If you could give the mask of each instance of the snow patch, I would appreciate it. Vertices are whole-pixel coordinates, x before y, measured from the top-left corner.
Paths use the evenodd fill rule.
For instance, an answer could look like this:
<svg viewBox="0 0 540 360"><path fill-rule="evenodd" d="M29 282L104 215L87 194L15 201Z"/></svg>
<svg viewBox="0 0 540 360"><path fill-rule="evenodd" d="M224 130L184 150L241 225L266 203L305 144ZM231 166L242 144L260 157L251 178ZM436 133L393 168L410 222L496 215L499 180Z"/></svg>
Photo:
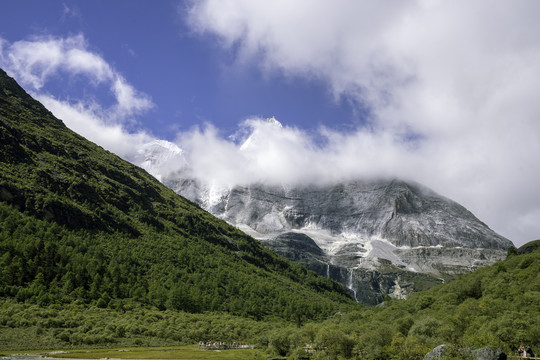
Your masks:
<svg viewBox="0 0 540 360"><path fill-rule="evenodd" d="M388 240L379 238L373 238L369 241L369 245L365 247L368 251L365 256L366 259L384 259L389 260L392 264L400 266L407 266L407 264L400 259L393 251L396 250L396 246L389 242Z"/></svg>
<svg viewBox="0 0 540 360"><path fill-rule="evenodd" d="M269 212L271 213L266 214L256 226L256 230L261 233L267 233L272 232L283 229L283 225L279 216L274 212Z"/></svg>

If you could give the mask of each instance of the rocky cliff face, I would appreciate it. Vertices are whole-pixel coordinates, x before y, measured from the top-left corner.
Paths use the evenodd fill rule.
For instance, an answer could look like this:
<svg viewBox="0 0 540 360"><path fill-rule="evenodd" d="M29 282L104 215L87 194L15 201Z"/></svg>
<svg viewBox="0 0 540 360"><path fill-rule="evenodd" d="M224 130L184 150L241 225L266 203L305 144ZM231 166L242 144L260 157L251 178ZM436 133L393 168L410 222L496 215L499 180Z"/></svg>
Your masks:
<svg viewBox="0 0 540 360"><path fill-rule="evenodd" d="M397 180L356 181L326 186L297 186L293 187L256 185L228 188L209 187L192 180L166 179L165 183L179 193L190 198L212 213L235 225L259 240L268 247L292 260L300 262L320 274L342 282L357 300L369 304L379 303L386 297L405 298L412 292L428 287L452 277L492 263L503 258L511 242L493 231L462 206L420 185Z"/></svg>
<svg viewBox="0 0 540 360"><path fill-rule="evenodd" d="M355 244L365 244L368 239L382 238L396 247L420 247L433 246L504 249L510 245L509 241L495 233L462 206L419 185L396 180L376 180L372 181L357 181L322 187L311 186L287 188L258 185L222 190L218 195L215 191L206 191L214 195L199 199L208 210L226 219L232 223L245 225L263 236L271 233L299 230L305 233L310 232L319 237L319 241L325 250L336 253L344 246ZM326 235L331 238L328 243L322 238ZM183 192L184 188L177 188L177 192ZM357 250L361 252L366 250L361 247Z"/></svg>

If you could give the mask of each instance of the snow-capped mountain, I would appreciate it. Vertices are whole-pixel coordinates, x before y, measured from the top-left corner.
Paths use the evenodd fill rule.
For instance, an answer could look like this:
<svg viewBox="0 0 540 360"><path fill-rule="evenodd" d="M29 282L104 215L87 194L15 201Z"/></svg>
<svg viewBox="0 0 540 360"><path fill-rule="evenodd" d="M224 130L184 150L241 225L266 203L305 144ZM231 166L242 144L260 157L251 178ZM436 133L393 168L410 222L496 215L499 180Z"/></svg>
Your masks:
<svg viewBox="0 0 540 360"><path fill-rule="evenodd" d="M264 132L260 129L255 129L243 143L240 147L240 151L250 151L250 149L256 146L265 136ZM282 128L283 126L275 117L271 117L264 120L266 127L273 127Z"/></svg>
<svg viewBox="0 0 540 360"><path fill-rule="evenodd" d="M176 145L160 141L150 144L141 151L145 160L141 165L173 190L195 202L210 212L244 231L279 253L306 266L324 276L330 277L343 283L358 301L368 304L380 303L387 295L396 298L404 298L413 292L504 258L511 242L493 231L462 206L419 184L393 179L359 180L323 185L279 185L251 184L242 186L212 183L190 177L184 154ZM239 149L246 152L257 145L264 133L253 132ZM177 166L164 175L161 169L170 162ZM282 126L274 117L267 120L269 126Z"/></svg>
<svg viewBox="0 0 540 360"><path fill-rule="evenodd" d="M176 144L163 140L156 140L144 145L138 152L138 156L133 162L147 171L160 181L162 181L164 177L170 174L187 168L187 162L185 158L183 150L179 148Z"/></svg>

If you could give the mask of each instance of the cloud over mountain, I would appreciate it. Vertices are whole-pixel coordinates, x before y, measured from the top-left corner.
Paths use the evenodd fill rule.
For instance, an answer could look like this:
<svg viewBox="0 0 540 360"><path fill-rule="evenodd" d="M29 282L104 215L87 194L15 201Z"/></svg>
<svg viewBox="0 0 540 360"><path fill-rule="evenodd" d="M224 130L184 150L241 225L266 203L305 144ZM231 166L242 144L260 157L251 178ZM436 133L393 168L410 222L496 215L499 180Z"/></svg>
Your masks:
<svg viewBox="0 0 540 360"><path fill-rule="evenodd" d="M540 104L537 100L540 86L540 23L536 20L540 6L538 2L443 1L375 2L340 0L330 3L309 0L260 2L208 0L188 3L187 15L190 28L201 42L218 42L238 66L258 66L267 78L284 77L292 81L313 79L328 86L329 98L353 104L364 121L349 132L335 131L331 126L310 130L294 127L295 119L279 118L284 127L272 127L260 118L241 119L236 138L211 124L176 134L177 144L183 149L194 176L225 184L254 181L279 182L330 182L354 177L395 176L420 182L464 205L498 232L519 243L538 238L540 231L540 193L537 189L537 180L540 176ZM140 148L157 139L147 130L141 129L137 119L160 105L130 83L105 55L99 54L82 34L62 37L39 36L13 42L0 38L0 65L73 130L131 161L140 161ZM81 91L77 94L46 86L58 78ZM259 136L258 144L247 151L241 148L247 134Z"/></svg>
<svg viewBox="0 0 540 360"><path fill-rule="evenodd" d="M136 152L136 148L151 140L151 136L143 131L129 131L129 125L134 117L151 109L154 105L149 96L136 90L131 84L100 55L91 49L83 35L64 37L41 36L10 43L0 38L0 65L19 81L40 101L58 117L62 119L73 130L93 141L124 157L131 157ZM64 77L64 87L71 83L76 83L81 87L89 87L81 96L70 95L62 98L45 90L45 86L53 77ZM96 88L102 86L107 88L108 97L98 99Z"/></svg>
<svg viewBox="0 0 540 360"><path fill-rule="evenodd" d="M284 74L291 77L309 77L325 80L335 95L369 109L370 115L367 124L348 134L336 133L322 129L329 142L322 151L308 152L315 156L333 154L335 159L333 170L412 177L466 205L499 232L519 241L537 238L539 233L540 197L536 184L540 173L538 159L540 152L540 104L536 99L540 86L540 24L536 19L540 4L533 1L509 3L483 1L469 2L360 2L345 0L330 3L305 1L260 3L248 1L208 1L192 3L189 14L192 26L199 34L215 36L225 48L235 52L239 63L254 62L267 74Z"/></svg>

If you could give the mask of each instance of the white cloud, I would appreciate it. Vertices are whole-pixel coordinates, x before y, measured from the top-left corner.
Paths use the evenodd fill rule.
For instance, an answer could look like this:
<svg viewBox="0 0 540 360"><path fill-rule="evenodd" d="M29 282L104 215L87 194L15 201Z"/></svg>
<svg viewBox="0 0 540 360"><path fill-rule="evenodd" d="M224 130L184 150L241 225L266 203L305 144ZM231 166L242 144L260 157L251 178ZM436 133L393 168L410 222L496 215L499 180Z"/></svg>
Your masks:
<svg viewBox="0 0 540 360"><path fill-rule="evenodd" d="M115 75L114 71L100 56L89 51L87 43L82 35L65 38L43 37L37 37L30 40L24 40L15 42L8 47L4 56L5 65L24 85L28 85L38 90L42 88L46 80L62 70L72 75L85 74L98 83L112 79Z"/></svg>
<svg viewBox="0 0 540 360"><path fill-rule="evenodd" d="M375 176L392 176L392 169L402 161L407 162L400 165L405 169L421 163L421 157L401 156L410 150L410 143L395 144L396 139L388 133L375 133L359 132L352 135L343 134L326 129L320 129L318 136L325 138L324 145L320 145L307 132L293 127L276 125L260 118L250 118L241 124L239 132L241 136L234 136L235 140L225 140L214 126L208 125L204 129L196 128L191 131L179 134L177 142L183 149L193 176L201 180L231 186L260 182L272 184L326 184L358 178L367 178Z"/></svg>
<svg viewBox="0 0 540 360"><path fill-rule="evenodd" d="M143 131L135 132L129 132L120 124L112 124L108 123L99 115L102 111L97 111L86 104L80 102L76 103L71 103L57 99L48 95L40 94L35 94L34 97L38 100L57 117L63 120L70 129L123 158L133 160L137 155L138 150L145 144L156 139L149 134Z"/></svg>
<svg viewBox="0 0 540 360"><path fill-rule="evenodd" d="M120 76L116 75L114 80L113 87L112 87L118 103L117 108L117 112L123 117L142 112L153 107L151 100L146 96L137 91Z"/></svg>
<svg viewBox="0 0 540 360"><path fill-rule="evenodd" d="M537 18L540 2L523 0L519 2L465 1L370 1L338 0L331 2L311 0L259 2L248 0L206 0L192 3L189 17L192 27L201 33L217 35L224 47L237 50L239 64L255 61L270 76L275 73L323 79L335 95L371 110L368 125L346 134L322 128L318 135L326 138L322 145L302 130L288 127L274 128L257 119L246 121L241 127L260 135L256 147L243 152L237 142L224 140L217 129L209 127L179 135L180 146L185 149L195 175L215 182L236 183L259 181L281 182L334 181L352 177L395 176L416 180L463 204L497 231L519 244L540 237L540 193L537 189L537 180L540 176L540 104L537 100L540 84L540 23ZM131 86L103 57L91 49L82 35L62 38L38 37L12 43L0 38L0 65L69 126L91 140L128 159L134 159L138 148L154 138L146 132L127 132L126 126L135 117L153 106L151 99ZM58 99L45 92L46 84L58 75L82 77L96 87L103 86L108 90L113 104L106 108L92 99Z"/></svg>
<svg viewBox="0 0 540 360"><path fill-rule="evenodd" d="M260 2L248 0L209 0L193 3L189 13L190 26L200 33L217 35L224 47L238 50L238 62L256 61L264 71L320 78L326 81L336 96L344 97L371 110L370 126L349 134L338 134L327 131L328 143L322 150L308 144L295 144L282 138L275 144L274 152L261 154L260 168L267 168L269 173L283 169L297 173L296 178L342 175L395 175L414 179L425 184L465 205L493 228L519 244L540 237L540 194L537 183L540 176L540 103L537 99L540 88L540 24L537 20L540 4L536 1L505 2L499 1L426 1L392 2L341 0L330 2L309 0ZM287 163L281 168L271 168L276 156ZM321 169L313 169L308 165L298 167L299 159L315 166L322 163ZM412 135L418 140L411 144L405 140Z"/></svg>
<svg viewBox="0 0 540 360"><path fill-rule="evenodd" d="M68 127L109 150L127 159L132 159L137 155L137 151L144 143L154 140L152 136L143 131L133 132L127 130L125 125L132 122L133 118L154 106L150 98L133 87L97 53L90 50L85 38L81 35L63 38L50 37L35 37L29 40L18 41L11 44L0 38L0 64L9 74L15 78L36 98L40 101L59 118L63 120ZM64 76L63 83L68 84L67 78L81 76L97 90L98 86L102 85L109 89L109 96L112 100L113 105L107 108L94 100L94 96L88 94L84 99L58 99L44 90L46 84L58 75Z"/></svg>

